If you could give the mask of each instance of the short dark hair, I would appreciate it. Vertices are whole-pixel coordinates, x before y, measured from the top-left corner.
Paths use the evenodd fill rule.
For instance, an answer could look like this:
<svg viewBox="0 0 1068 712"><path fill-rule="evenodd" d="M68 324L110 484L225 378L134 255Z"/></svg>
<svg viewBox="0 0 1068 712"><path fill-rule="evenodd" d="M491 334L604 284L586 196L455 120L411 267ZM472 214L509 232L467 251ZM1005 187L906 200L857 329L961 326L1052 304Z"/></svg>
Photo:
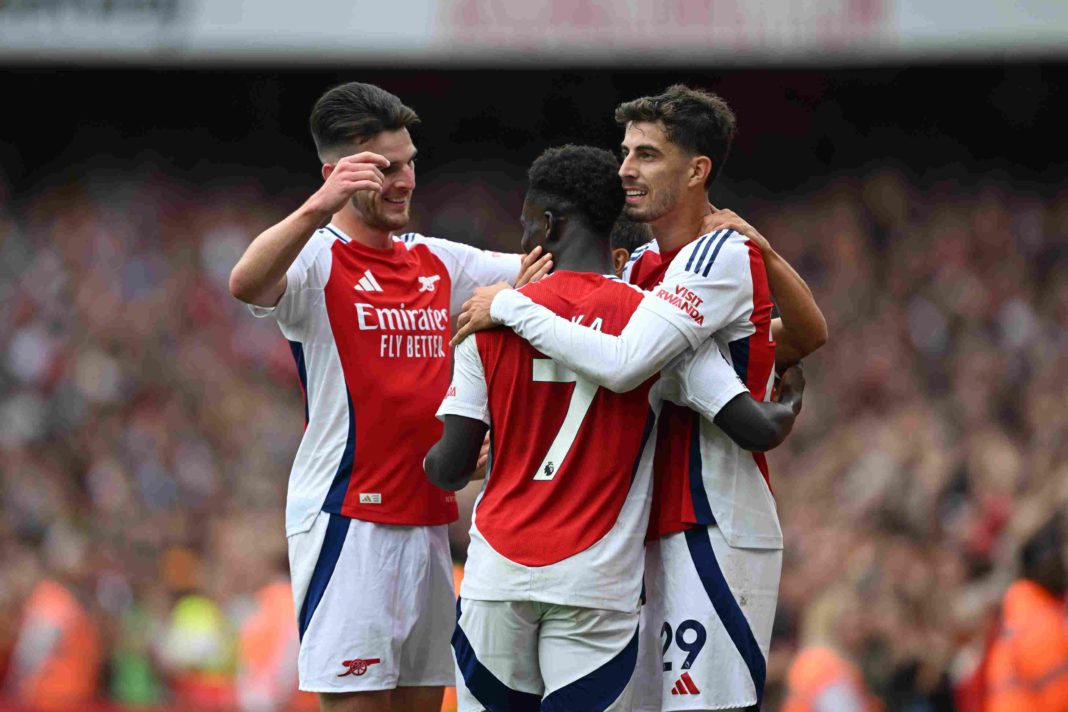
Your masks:
<svg viewBox="0 0 1068 712"><path fill-rule="evenodd" d="M615 111L615 119L623 127L632 122L662 122L669 141L692 153L709 157L712 162L712 168L706 182L706 186L718 175L729 153L736 131L736 119L734 113L723 99L714 93L677 84L670 87L660 95L642 97L620 104Z"/></svg>
<svg viewBox="0 0 1068 712"><path fill-rule="evenodd" d="M649 242L653 239L650 226L646 223L639 223L630 219L624 212L617 217L611 232L611 245L612 249L621 248L625 249L632 254L636 249Z"/></svg>
<svg viewBox="0 0 1068 712"><path fill-rule="evenodd" d="M314 105L310 119L311 132L320 158L325 160L323 155L340 148L347 148L350 144L367 140L384 131L407 128L418 123L419 119L415 111L401 102L397 96L376 86L357 82L351 82L334 87L323 94Z"/></svg>
<svg viewBox="0 0 1068 712"><path fill-rule="evenodd" d="M548 204L565 213L576 213L585 218L591 228L607 237L624 204L625 196L618 174L619 164L615 155L608 151L590 146L567 145L546 150L532 164L528 173L528 192L546 200Z"/></svg>

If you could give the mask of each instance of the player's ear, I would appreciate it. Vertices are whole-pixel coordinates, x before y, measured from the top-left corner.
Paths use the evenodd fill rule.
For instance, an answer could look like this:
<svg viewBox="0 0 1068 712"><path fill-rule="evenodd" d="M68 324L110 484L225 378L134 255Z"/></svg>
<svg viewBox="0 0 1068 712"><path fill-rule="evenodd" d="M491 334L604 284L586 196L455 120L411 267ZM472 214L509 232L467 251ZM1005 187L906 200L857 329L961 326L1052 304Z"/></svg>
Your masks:
<svg viewBox="0 0 1068 712"><path fill-rule="evenodd" d="M329 178L336 166L336 164L332 163L323 163L321 173L324 181Z"/></svg>
<svg viewBox="0 0 1068 712"><path fill-rule="evenodd" d="M690 186L698 185L703 186L705 185L712 169L712 160L706 156L701 155L694 158L691 163L691 173L688 182Z"/></svg>
<svg viewBox="0 0 1068 712"><path fill-rule="evenodd" d="M547 251L549 246L559 240L562 229L563 217L551 210L544 210L545 223L544 244Z"/></svg>
<svg viewBox="0 0 1068 712"><path fill-rule="evenodd" d="M619 247L612 249L612 261L614 271L617 277L622 277L622 272L630 255L630 253L624 248Z"/></svg>

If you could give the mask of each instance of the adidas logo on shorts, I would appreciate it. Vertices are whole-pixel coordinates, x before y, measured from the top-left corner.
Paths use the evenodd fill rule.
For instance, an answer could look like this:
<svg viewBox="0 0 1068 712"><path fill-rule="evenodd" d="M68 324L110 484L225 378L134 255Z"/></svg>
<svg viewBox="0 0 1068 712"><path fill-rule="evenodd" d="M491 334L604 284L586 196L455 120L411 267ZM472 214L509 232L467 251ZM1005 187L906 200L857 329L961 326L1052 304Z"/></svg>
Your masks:
<svg viewBox="0 0 1068 712"><path fill-rule="evenodd" d="M683 672L679 679L676 682L671 694L674 695L681 695L698 694L701 692L687 672Z"/></svg>
<svg viewBox="0 0 1068 712"><path fill-rule="evenodd" d="M382 497L380 493L359 493L359 504L382 504Z"/></svg>

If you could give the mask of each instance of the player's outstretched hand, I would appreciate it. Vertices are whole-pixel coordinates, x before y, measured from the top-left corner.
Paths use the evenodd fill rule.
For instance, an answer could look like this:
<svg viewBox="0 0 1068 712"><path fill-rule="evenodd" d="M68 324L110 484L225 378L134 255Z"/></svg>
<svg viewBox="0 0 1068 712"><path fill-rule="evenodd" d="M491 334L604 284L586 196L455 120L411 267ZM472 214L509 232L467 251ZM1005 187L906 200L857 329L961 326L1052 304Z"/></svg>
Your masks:
<svg viewBox="0 0 1068 712"><path fill-rule="evenodd" d="M702 234L706 234L723 229L731 229L745 236L754 242L764 254L770 249L770 242L750 224L730 209L719 209L710 203L711 213L705 217L702 223Z"/></svg>
<svg viewBox="0 0 1068 712"><path fill-rule="evenodd" d="M384 181L382 170L390 165L389 159L372 152L361 152L341 159L335 164L332 171L323 184L313 197L316 208L331 215L337 212L357 191L366 190L380 192Z"/></svg>
<svg viewBox="0 0 1068 712"><path fill-rule="evenodd" d="M788 368L781 377L777 389L777 400L785 405L791 407L796 416L801 411L803 393L806 383L802 366L798 363Z"/></svg>
<svg viewBox="0 0 1068 712"><path fill-rule="evenodd" d="M520 269L515 284L516 289L532 282L537 281L546 275L553 268L552 253L542 254L543 249L540 245L535 247L522 257Z"/></svg>
<svg viewBox="0 0 1068 712"><path fill-rule="evenodd" d="M500 282L490 286L477 288L474 292L472 297L464 303L457 321L458 330L449 344L454 347L472 333L491 328L495 326L490 317L490 307L495 296L500 292L512 288L505 282Z"/></svg>

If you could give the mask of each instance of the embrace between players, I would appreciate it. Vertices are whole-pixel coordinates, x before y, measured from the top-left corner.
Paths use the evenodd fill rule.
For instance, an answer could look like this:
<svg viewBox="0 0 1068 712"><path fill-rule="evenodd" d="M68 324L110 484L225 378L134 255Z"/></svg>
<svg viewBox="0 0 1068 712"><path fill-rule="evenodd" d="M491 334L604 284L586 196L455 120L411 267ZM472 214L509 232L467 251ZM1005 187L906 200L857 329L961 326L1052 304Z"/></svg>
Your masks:
<svg viewBox="0 0 1068 712"><path fill-rule="evenodd" d="M256 238L231 273L231 291L259 316L274 315L292 347L306 400L306 429L291 472L285 524L300 637L299 689L320 693L322 709L418 711L438 710L444 686L456 685L459 710L696 710L760 708L782 559L782 537L763 452L783 442L800 410L803 379L795 363L824 343L827 327L805 283L748 222L708 204L707 189L727 158L735 122L728 105L712 94L679 86L619 106L623 159L594 147L566 146L547 150L531 166L522 215L524 257L486 252L459 243L400 232L408 221L416 152L408 131L417 116L396 97L372 85L352 83L331 89L315 104L311 122L325 183L300 209ZM457 517L455 497L487 455L485 481L475 506L464 582L454 597L446 526ZM653 240L633 250L621 271L611 248L635 223L648 225ZM463 304L453 348L450 378L449 325ZM771 399L775 368L783 375Z"/></svg>

